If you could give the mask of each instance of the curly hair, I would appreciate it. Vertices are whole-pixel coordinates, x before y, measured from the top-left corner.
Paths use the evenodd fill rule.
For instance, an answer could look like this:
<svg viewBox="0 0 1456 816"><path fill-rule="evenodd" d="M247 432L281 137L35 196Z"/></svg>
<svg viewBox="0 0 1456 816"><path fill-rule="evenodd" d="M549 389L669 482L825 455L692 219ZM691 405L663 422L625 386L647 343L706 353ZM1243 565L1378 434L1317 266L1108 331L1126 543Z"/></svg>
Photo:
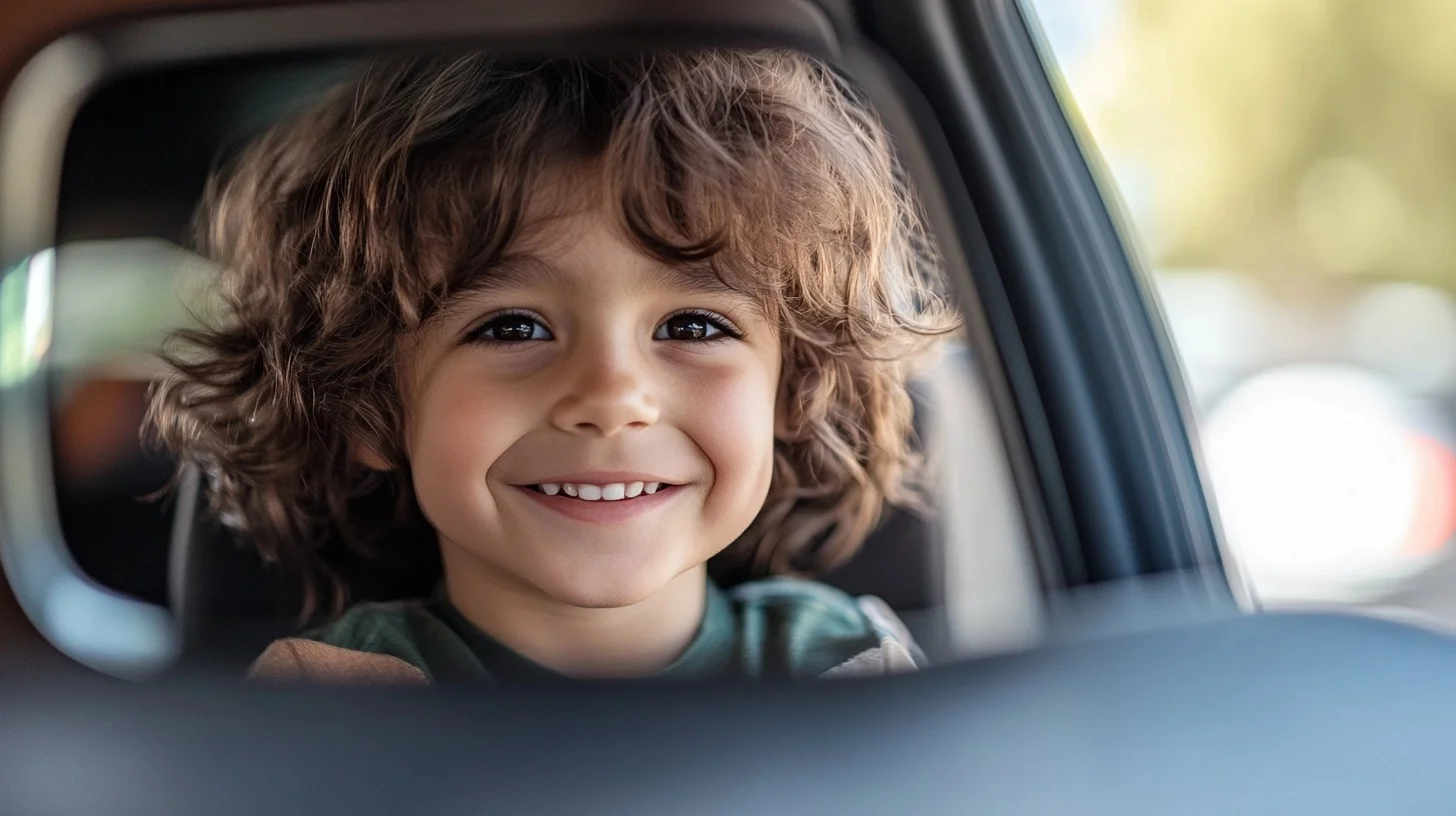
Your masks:
<svg viewBox="0 0 1456 816"><path fill-rule="evenodd" d="M403 443L403 407L395 370L397 345L504 254L525 227L526 198L552 169L583 162L599 164L621 228L643 252L669 263L705 265L725 283L757 300L779 331L784 362L777 397L781 423L769 496L754 523L721 555L750 573L823 571L850 558L877 522L886 502L922 507L907 381L930 346L959 323L945 295L937 258L881 125L854 89L825 65L797 53L776 50L694 52L611 58L505 59L478 54L373 60L307 109L269 129L210 181L199 214L201 251L220 263L224 319L173 334L163 354L170 371L154 385L147 424L162 444L206 473L211 509L273 560L301 568L308 586L330 576L319 551L333 537L357 553L387 551L390 535L417 516ZM362 444L394 466L383 473L355 461ZM336 608L344 599L337 578L331 587Z"/></svg>

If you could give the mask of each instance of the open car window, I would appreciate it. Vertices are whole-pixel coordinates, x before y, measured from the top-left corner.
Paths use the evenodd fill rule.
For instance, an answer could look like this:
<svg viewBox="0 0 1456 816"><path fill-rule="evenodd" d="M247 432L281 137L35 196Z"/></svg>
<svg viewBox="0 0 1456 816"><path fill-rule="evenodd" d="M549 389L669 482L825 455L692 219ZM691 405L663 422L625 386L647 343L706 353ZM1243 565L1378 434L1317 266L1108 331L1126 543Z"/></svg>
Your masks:
<svg viewBox="0 0 1456 816"><path fill-rule="evenodd" d="M106 672L139 677L193 657L240 672L269 640L298 630L294 600L279 601L274 588L288 577L256 559L246 538L218 531L227 525L205 503L206 474L178 475L176 459L142 433L149 395L166 368L157 355L170 331L227 321L216 262L199 253L195 216L204 180L253 135L327 89L349 67L372 57L338 57L234 60L213 66L185 62L116 76L95 88L80 106L65 147L57 245L22 259L7 279L8 336L15 380L32 373L25 361L43 354L48 432L43 450L55 480L55 530L83 586L146 611L142 617L107 615L99 608L46 621L63 630L63 650ZM952 336L934 362L910 383L919 443L930 461L927 507L891 509L860 554L824 577L852 595L877 595L895 612L935 663L1031 646L1041 636L1044 583L1032 550L1022 498L1005 446L1009 417L995 405L987 378L997 374L996 351L970 330ZM924 168L923 148L912 131L895 134L907 168ZM966 261L950 238L945 274L964 278ZM944 193L928 188L925 210L934 221ZM124 636L149 627L156 631L126 643ZM34 604L62 603L53 595L29 600Z"/></svg>

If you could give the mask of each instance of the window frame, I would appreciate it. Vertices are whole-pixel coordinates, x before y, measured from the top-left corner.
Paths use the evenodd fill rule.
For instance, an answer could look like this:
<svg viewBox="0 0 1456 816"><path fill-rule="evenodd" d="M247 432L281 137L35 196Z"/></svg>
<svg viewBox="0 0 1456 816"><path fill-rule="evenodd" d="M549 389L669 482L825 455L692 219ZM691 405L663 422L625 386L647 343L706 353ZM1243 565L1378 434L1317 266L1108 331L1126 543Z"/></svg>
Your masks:
<svg viewBox="0 0 1456 816"><path fill-rule="evenodd" d="M926 96L949 139L947 146L972 201L993 263L971 265L1015 397L1050 523L1063 585L1073 587L1168 573L1181 573L1188 601L1221 605L1248 599L1236 575L1231 577L1203 475L1190 402L1146 272L1109 203L1055 93L1022 7L1014 0L917 0L867 3L866 31L888 51Z"/></svg>

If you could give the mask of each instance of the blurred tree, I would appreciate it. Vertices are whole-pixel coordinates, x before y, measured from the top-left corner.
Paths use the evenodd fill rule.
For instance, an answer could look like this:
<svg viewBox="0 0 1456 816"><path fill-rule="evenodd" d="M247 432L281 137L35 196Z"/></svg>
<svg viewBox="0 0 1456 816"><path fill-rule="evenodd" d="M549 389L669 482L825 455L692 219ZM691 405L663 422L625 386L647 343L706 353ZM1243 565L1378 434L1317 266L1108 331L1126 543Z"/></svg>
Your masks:
<svg viewBox="0 0 1456 816"><path fill-rule="evenodd" d="M1298 286L1317 276L1327 288L1330 274L1417 280L1456 289L1456 46L1456 0L1125 0L1124 13L1084 64L1071 67L1078 78L1078 100L1102 151L1118 174L1158 264L1165 267L1217 267L1246 271L1274 284Z"/></svg>

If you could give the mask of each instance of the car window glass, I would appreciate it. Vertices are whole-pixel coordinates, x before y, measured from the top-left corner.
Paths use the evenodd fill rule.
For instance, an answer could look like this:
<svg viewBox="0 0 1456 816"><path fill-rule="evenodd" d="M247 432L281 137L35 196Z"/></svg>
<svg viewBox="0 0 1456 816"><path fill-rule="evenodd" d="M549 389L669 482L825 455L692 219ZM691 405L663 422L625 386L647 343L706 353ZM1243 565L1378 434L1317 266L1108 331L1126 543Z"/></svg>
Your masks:
<svg viewBox="0 0 1456 816"><path fill-rule="evenodd" d="M1456 123L1448 113L1456 96L1456 60L1448 42L1456 6L1441 0L1302 2L1298 0L1029 0L1024 4L1069 115L1126 217L1126 234L1144 254L1191 393L1209 483L1232 560L1264 604L1317 602L1401 608L1456 617L1456 567L1451 546L1456 527L1456 249L1449 229L1456 214Z"/></svg>

